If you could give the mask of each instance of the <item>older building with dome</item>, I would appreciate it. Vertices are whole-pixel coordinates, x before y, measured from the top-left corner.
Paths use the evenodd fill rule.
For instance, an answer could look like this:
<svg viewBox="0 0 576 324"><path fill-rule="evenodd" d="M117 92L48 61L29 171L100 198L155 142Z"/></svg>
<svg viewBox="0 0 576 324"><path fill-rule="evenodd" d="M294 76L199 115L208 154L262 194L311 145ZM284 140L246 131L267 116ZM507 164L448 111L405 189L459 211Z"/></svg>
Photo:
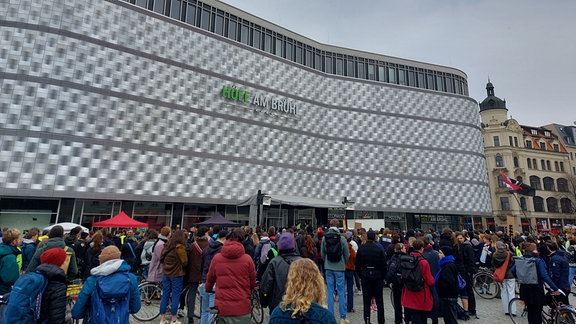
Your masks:
<svg viewBox="0 0 576 324"><path fill-rule="evenodd" d="M526 232L539 231L561 232L575 225L574 212L574 189L571 171L571 157L561 139L552 131L551 127L541 127L522 125L516 120L508 116L506 101L496 96L493 83L487 82L487 97L479 104L489 183L491 192L493 216L474 218L475 228L484 228L492 230L503 228ZM511 193L502 179L501 173L529 185L536 190L535 196L525 196Z"/></svg>

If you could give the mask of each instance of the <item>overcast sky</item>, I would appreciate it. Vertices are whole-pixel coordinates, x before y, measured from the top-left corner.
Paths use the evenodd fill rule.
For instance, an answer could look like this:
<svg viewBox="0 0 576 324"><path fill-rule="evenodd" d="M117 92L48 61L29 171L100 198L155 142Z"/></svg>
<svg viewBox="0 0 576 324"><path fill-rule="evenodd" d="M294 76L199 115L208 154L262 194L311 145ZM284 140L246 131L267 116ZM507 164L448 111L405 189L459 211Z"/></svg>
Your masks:
<svg viewBox="0 0 576 324"><path fill-rule="evenodd" d="M537 0L365 0L352 1L332 0L222 0L226 3L319 42L354 49L452 67L464 71L468 76L469 91L472 98L479 102L486 97L486 84L489 77L494 86L496 96L507 101L508 115L517 120L521 125L540 126L552 123L571 125L576 121L576 0L535 1Z"/></svg>

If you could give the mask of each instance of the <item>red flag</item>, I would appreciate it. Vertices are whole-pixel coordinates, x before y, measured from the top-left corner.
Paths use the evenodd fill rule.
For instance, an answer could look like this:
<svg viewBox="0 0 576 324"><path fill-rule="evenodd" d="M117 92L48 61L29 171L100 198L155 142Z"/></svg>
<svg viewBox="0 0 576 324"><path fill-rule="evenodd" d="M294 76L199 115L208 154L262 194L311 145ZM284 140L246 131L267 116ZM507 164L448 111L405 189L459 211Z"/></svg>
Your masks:
<svg viewBox="0 0 576 324"><path fill-rule="evenodd" d="M535 196L535 189L517 180L509 178L509 177L502 172L501 173L502 178L505 183L506 187L515 192L519 194L530 196Z"/></svg>

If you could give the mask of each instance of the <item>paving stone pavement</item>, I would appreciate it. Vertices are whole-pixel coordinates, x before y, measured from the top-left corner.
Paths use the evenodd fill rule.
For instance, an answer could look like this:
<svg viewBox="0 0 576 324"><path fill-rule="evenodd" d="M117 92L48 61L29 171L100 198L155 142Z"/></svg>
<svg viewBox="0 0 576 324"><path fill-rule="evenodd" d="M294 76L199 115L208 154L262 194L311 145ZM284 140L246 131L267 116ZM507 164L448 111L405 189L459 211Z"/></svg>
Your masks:
<svg viewBox="0 0 576 324"><path fill-rule="evenodd" d="M469 324L492 323L511 323L508 317L504 315L502 304L500 298L488 299L483 299L477 296L477 307L478 319L472 318L468 321L460 321L458 322ZM354 294L354 307L357 312L351 313L347 313L347 318L351 324L364 324L363 315L362 296ZM384 296L385 319L386 323L394 323L394 312L391 303L390 292L392 291L388 288L384 288L383 292ZM140 322L131 317L130 323L153 323L155 324L160 322L159 318L150 322ZM371 311L371 323L377 323L377 311ZM265 310L265 319L264 323L268 323L268 309ZM336 301L335 305L336 317L339 318L338 311L338 305ZM186 318L181 318L182 324L186 323ZM199 323L199 319L195 319L195 323ZM440 319L439 323L443 323L442 319ZM431 323L430 319L427 323Z"/></svg>

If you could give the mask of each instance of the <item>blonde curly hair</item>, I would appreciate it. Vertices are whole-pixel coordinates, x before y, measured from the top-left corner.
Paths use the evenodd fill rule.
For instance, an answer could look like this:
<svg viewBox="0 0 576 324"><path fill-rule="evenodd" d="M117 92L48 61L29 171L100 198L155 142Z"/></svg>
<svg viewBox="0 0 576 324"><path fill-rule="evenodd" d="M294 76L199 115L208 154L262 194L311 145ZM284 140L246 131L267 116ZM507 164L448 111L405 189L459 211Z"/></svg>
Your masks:
<svg viewBox="0 0 576 324"><path fill-rule="evenodd" d="M291 263L289 270L286 291L280 304L282 311L292 310L291 318L295 318L299 314L305 314L310 308L313 301L326 308L326 286L323 278L315 262L307 258L301 258Z"/></svg>

